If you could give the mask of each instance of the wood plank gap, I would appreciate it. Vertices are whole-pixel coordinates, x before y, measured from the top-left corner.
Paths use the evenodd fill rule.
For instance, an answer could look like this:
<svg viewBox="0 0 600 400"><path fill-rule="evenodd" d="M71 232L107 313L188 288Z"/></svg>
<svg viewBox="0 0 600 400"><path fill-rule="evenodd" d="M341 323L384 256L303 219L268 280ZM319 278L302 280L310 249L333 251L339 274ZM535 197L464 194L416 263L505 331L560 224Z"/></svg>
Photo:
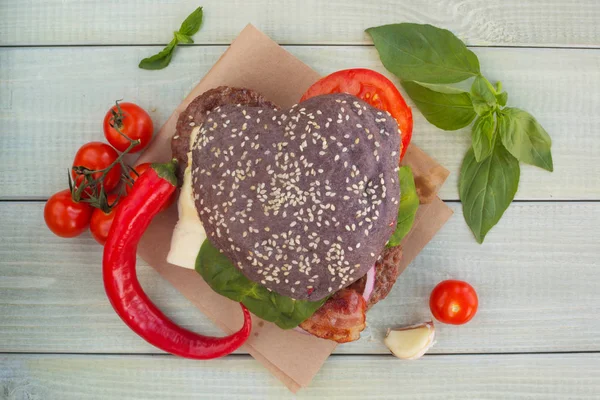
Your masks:
<svg viewBox="0 0 600 400"><path fill-rule="evenodd" d="M0 49L25 48L70 48L103 47L107 48L116 47L155 47L159 48L164 47L169 43L161 44L146 43L128 44L111 44L92 43L88 44L59 44L45 45L41 44L13 45L0 45ZM485 49L489 48L498 49L547 49L570 50L586 50L595 51L600 50L600 46L580 46L576 45L570 46L556 46L514 45L468 45L467 48L480 49ZM375 47L370 43L287 43L283 42L279 45L287 47ZM178 47L228 47L229 43L194 43L192 44L179 44Z"/></svg>
<svg viewBox="0 0 600 400"><path fill-rule="evenodd" d="M101 353L95 352L0 352L0 356L17 356L22 355L29 356L33 355L48 356L141 356L164 357L181 358L168 353L138 353L116 352ZM424 357L471 356L503 356L526 355L565 355L588 354L600 354L600 351L591 350L589 351L562 351L518 352L485 352L479 353L475 352L465 353L437 353L425 354ZM371 353L334 353L329 357L354 357L358 356L381 357L395 357L391 354ZM229 358L240 358L251 357L248 353L234 353L225 356Z"/></svg>

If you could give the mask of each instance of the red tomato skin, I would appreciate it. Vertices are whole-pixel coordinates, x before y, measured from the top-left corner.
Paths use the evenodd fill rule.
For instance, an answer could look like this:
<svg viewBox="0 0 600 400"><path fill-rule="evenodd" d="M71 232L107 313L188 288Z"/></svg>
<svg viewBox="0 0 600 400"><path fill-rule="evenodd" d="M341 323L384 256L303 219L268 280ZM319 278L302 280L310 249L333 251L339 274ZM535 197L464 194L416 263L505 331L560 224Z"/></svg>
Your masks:
<svg viewBox="0 0 600 400"><path fill-rule="evenodd" d="M140 144L131 149L130 153L138 152L146 147L150 143L153 133L153 123L151 117L144 109L133 103L119 103L119 106L123 112L122 124L118 127L122 133L133 140L140 140ZM125 138L111 125L113 114L112 112L119 112L115 104L106 114L103 123L103 129L105 137L110 144L120 152L124 152L129 146L130 142Z"/></svg>
<svg viewBox="0 0 600 400"><path fill-rule="evenodd" d="M302 97L300 102L318 95L336 93L348 93L358 97L375 107L389 112L396 120L401 131L402 145L401 160L404 156L412 139L413 122L412 111L394 84L387 77L373 70L361 68L354 68L335 72L322 78L310 87Z"/></svg>
<svg viewBox="0 0 600 400"><path fill-rule="evenodd" d="M95 240L100 244L103 245L106 243L108 235L118 207L118 205L109 210L111 212L105 213L102 209L98 208L94 209L91 217L90 226L90 231ZM118 197L114 194L107 196L108 203L112 205L117 198ZM122 201L123 197L119 200Z"/></svg>
<svg viewBox="0 0 600 400"><path fill-rule="evenodd" d="M100 170L107 167L118 158L118 154L115 149L106 143L98 142L90 142L83 145L77 152L73 162L73 166L83 166L92 170ZM121 166L117 164L106 174L104 181L104 186L106 193L112 190L119 184L121 175ZM83 180L83 176L75 174L72 170L72 176L75 181L77 187ZM101 171L93 174L94 179L98 179L102 175Z"/></svg>
<svg viewBox="0 0 600 400"><path fill-rule="evenodd" d="M90 221L92 213L92 208L88 203L80 202L75 203L72 199L70 190L66 189L55 194L47 201L44 210L44 220L49 229L56 235L60 237L69 238L78 236L86 230Z"/></svg>
<svg viewBox="0 0 600 400"><path fill-rule="evenodd" d="M471 285L466 282L457 280L447 280L439 283L433 290L430 297L430 308L433 315L437 320L443 323L457 325L461 325L470 321L476 313L478 308L478 298L475 290Z"/></svg>

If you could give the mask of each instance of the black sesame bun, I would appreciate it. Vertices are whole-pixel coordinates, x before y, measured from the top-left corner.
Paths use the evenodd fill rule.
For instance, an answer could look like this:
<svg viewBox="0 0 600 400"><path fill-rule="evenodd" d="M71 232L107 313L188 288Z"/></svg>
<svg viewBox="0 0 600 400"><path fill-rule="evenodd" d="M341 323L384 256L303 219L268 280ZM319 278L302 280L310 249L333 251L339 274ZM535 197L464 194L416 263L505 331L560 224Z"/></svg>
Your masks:
<svg viewBox="0 0 600 400"><path fill-rule="evenodd" d="M400 139L396 122L391 116L350 95L333 94L314 97L283 112L272 108L228 105L210 110L193 147L192 177L195 203L210 241L218 248L250 279L282 295L297 299L317 301L361 278L375 263L395 228L399 201L398 167Z"/></svg>

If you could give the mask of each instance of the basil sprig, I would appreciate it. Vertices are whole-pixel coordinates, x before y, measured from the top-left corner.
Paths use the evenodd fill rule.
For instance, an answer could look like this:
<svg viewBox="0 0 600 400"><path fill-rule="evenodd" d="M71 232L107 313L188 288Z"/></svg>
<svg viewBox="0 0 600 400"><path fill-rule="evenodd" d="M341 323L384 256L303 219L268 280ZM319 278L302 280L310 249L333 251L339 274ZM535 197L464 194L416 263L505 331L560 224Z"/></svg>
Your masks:
<svg viewBox="0 0 600 400"><path fill-rule="evenodd" d="M144 58L139 64L139 68L150 70L155 70L162 69L169 65L176 47L179 43L188 44L194 43L193 39L191 38L200 28L202 22L203 14L202 7L198 7L195 11L190 14L182 23L179 30L173 33L173 38L169 44L160 52L150 57Z"/></svg>
<svg viewBox="0 0 600 400"><path fill-rule="evenodd" d="M462 41L449 31L432 26L409 23L401 23L370 28L366 30L371 36L384 66L401 79L402 85L417 107L429 122L443 130L458 130L474 122L471 133L472 145L463 159L459 182L459 191L464 217L479 243L483 242L487 233L500 219L514 198L519 183L520 173L519 161L553 172L550 136L532 115L518 108L506 107L508 96L498 81L494 87L482 74L477 57ZM473 78L469 92L445 84L459 83Z"/></svg>

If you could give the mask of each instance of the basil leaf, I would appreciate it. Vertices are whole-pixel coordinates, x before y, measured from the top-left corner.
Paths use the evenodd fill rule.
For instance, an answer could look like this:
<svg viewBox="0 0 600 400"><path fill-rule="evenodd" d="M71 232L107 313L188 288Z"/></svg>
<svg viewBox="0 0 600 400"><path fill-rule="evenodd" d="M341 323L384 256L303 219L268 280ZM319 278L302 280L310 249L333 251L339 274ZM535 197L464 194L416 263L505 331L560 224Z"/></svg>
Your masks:
<svg viewBox="0 0 600 400"><path fill-rule="evenodd" d="M496 81L496 86L494 91L497 103L502 107L506 106L508 97L508 93L502 91L502 84L500 81Z"/></svg>
<svg viewBox="0 0 600 400"><path fill-rule="evenodd" d="M326 299L318 301L295 300L286 296L282 296L246 278L240 270L232 264L230 260L217 249L208 239L202 245L196 260L195 269L204 279L214 291L232 300L243 303L253 314L265 320L273 322L283 329L292 329L308 318L319 308L323 305Z"/></svg>
<svg viewBox="0 0 600 400"><path fill-rule="evenodd" d="M504 92L496 94L496 99L499 105L503 107L506 106L507 102L508 96L507 92Z"/></svg>
<svg viewBox="0 0 600 400"><path fill-rule="evenodd" d="M178 43L190 44L194 42L192 38L186 35L176 31L174 33L174 37L177 39Z"/></svg>
<svg viewBox="0 0 600 400"><path fill-rule="evenodd" d="M503 144L510 153L520 161L542 168L551 172L553 171L553 164L551 152L551 139L548 134L532 115L523 110L516 108L505 108L499 114L498 123L500 136Z"/></svg>
<svg viewBox="0 0 600 400"><path fill-rule="evenodd" d="M417 107L429 122L441 129L448 130L456 130L464 127L470 124L476 116L471 99L469 94L465 92L456 94L437 92L422 86L417 83L403 80L402 85Z"/></svg>
<svg viewBox="0 0 600 400"><path fill-rule="evenodd" d="M203 14L202 7L199 7L194 11L185 19L181 25L179 32L180 33L187 36L193 36L200 29L203 18Z"/></svg>
<svg viewBox="0 0 600 400"><path fill-rule="evenodd" d="M177 39L174 38L162 51L150 57L142 59L139 64L139 68L150 70L157 70L162 69L169 65L175 48L177 44Z"/></svg>
<svg viewBox="0 0 600 400"><path fill-rule="evenodd" d="M519 162L503 146L498 137L494 141L491 156L478 163L475 158L473 148L470 148L466 154L462 164L459 183L459 193L462 204L464 217L478 242L482 243L487 233L499 220L512 201L518 188L520 173Z"/></svg>
<svg viewBox="0 0 600 400"><path fill-rule="evenodd" d="M472 145L476 161L481 162L491 155L494 135L494 113L489 113L477 118L472 128Z"/></svg>
<svg viewBox="0 0 600 400"><path fill-rule="evenodd" d="M471 96L474 109L478 115L484 115L495 109L497 101L494 88L488 80L482 76L477 76L474 81L471 88Z"/></svg>
<svg viewBox="0 0 600 400"><path fill-rule="evenodd" d="M423 25L411 23L401 23L368 28L366 31L372 38L384 66L391 72L403 80L416 81L430 83L452 83L459 82L479 74L480 70L479 62L475 54L466 48L464 43L448 30L442 29L429 25Z"/></svg>
<svg viewBox="0 0 600 400"><path fill-rule="evenodd" d="M400 201L396 226L396 228L389 240L386 246L391 247L399 245L404 237L408 234L412 227L419 204L419 200L411 168L408 166L401 166L398 173L400 186Z"/></svg>
<svg viewBox="0 0 600 400"><path fill-rule="evenodd" d="M450 94L458 94L465 93L465 90L460 89L452 86L449 86L441 84L433 84L421 82L414 82L424 87L436 92Z"/></svg>

